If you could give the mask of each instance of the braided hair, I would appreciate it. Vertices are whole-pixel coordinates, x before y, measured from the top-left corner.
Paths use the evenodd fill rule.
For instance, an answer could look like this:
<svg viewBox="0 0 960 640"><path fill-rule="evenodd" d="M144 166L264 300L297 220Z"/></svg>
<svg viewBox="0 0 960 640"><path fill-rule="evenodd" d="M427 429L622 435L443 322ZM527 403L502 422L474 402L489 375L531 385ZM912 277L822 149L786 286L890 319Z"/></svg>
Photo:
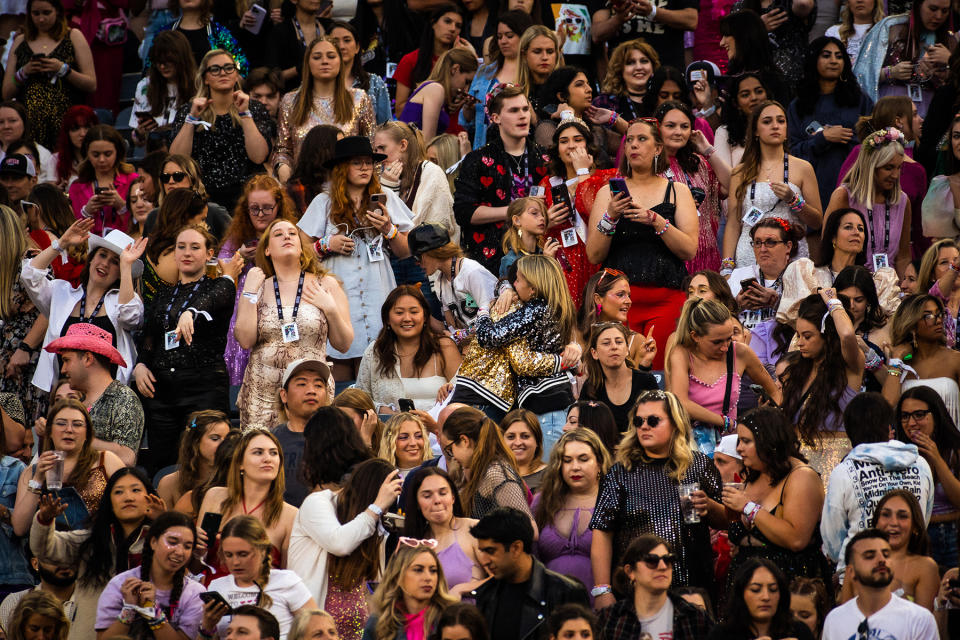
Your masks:
<svg viewBox="0 0 960 640"><path fill-rule="evenodd" d="M154 555L152 543L168 530L175 527L187 527L196 540L196 531L194 522L188 515L174 511L166 511L158 516L152 523L145 540L140 569L140 579L144 581L151 581L150 575ZM172 579L172 586L168 606L163 608L169 622L173 627L174 615L177 608L185 585L188 561L184 565L179 568ZM130 637L152 637L152 632L143 618L138 616L130 628Z"/></svg>
<svg viewBox="0 0 960 640"><path fill-rule="evenodd" d="M271 598L265 592L272 568L271 561L272 543L264 526L259 519L249 515L239 515L230 519L221 531L221 538L220 553L223 554L223 541L231 537L241 539L252 547L254 551L261 554L261 564L257 575L253 580L259 591L256 603L257 607L269 609L273 603Z"/></svg>

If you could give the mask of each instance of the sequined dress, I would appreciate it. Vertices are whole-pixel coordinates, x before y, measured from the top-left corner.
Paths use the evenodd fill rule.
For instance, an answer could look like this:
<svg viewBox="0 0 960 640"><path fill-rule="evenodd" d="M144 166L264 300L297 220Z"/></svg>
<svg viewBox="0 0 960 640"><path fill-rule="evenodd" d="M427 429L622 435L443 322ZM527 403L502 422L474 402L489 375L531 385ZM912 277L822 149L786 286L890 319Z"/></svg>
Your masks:
<svg viewBox="0 0 960 640"><path fill-rule="evenodd" d="M17 99L25 106L35 142L51 149L56 147L63 115L71 105L82 102L83 95L78 92L64 79L58 77L52 84L48 73L40 73L28 76L26 82L18 86ZM77 62L73 44L68 32L47 56L68 64L73 70L77 70ZM17 70L29 63L34 52L24 39L14 52Z"/></svg>
<svg viewBox="0 0 960 640"><path fill-rule="evenodd" d="M294 167L298 157L301 144L309 131L315 126L324 124L338 126L346 136L366 136L372 139L376 125L373 106L369 95L361 89L351 88L350 91L353 98L353 111L348 122L337 122L334 115L333 98L315 97L312 108L305 121L299 125L295 125L292 120L292 113L299 90L288 93L282 98L279 111L276 161Z"/></svg>
<svg viewBox="0 0 960 640"><path fill-rule="evenodd" d="M39 312L22 285L18 274L14 281L10 294L12 314L9 318L0 318L0 367L6 368L7 363L17 350L37 319ZM14 393L21 401L28 424L32 424L34 419L46 414L47 403L45 398L47 394L31 383L40 355L39 351L31 354L28 363L22 368L20 377L4 376L0 377L0 392Z"/></svg>

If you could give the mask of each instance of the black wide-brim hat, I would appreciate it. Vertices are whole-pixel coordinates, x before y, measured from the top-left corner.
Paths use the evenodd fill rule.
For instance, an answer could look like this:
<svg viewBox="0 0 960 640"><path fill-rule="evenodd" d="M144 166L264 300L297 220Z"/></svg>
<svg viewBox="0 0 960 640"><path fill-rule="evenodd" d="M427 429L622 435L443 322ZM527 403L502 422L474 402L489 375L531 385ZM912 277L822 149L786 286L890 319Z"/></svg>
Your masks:
<svg viewBox="0 0 960 640"><path fill-rule="evenodd" d="M348 161L352 158L357 157L372 157L374 162L380 162L386 159L386 155L378 153L374 153L369 138L362 136L350 136L336 141L334 156L324 163L324 168L331 169L336 165Z"/></svg>

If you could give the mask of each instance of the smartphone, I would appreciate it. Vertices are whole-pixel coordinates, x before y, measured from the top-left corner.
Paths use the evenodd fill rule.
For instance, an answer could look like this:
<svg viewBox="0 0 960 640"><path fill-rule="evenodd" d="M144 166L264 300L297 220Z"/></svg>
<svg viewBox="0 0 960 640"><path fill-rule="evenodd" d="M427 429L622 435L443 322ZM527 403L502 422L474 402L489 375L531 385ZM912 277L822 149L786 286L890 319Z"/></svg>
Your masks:
<svg viewBox="0 0 960 640"><path fill-rule="evenodd" d="M399 398L398 402L401 412L409 412L415 410L414 402L410 399L406 398Z"/></svg>
<svg viewBox="0 0 960 640"><path fill-rule="evenodd" d="M569 197L569 193L566 184L562 183L559 185L551 186L550 190L552 199L553 199L554 203L562 203L566 205L568 209L568 216L572 214L573 210L572 204Z"/></svg>
<svg viewBox="0 0 960 640"><path fill-rule="evenodd" d="M814 120L809 123L805 129L806 134L812 136L814 135L824 128L819 122Z"/></svg>
<svg viewBox="0 0 960 640"><path fill-rule="evenodd" d="M767 404L776 407L777 405L772 400L761 385L756 384L749 385L750 390L754 392L757 396L760 404Z"/></svg>
<svg viewBox="0 0 960 640"><path fill-rule="evenodd" d="M741 291L747 291L750 287L755 286L760 286L756 277L752 277L741 281L740 282Z"/></svg>
<svg viewBox="0 0 960 640"><path fill-rule="evenodd" d="M377 193L375 194L371 194L370 199L371 204L386 204L386 195L383 193Z"/></svg>
<svg viewBox="0 0 960 640"><path fill-rule="evenodd" d="M227 609L228 614L232 613L232 608L223 595L216 591L206 591L199 594L201 601L206 604L206 603L213 602L224 605Z"/></svg>
<svg viewBox="0 0 960 640"><path fill-rule="evenodd" d="M222 514L213 512L206 512L201 523L201 529L207 534L208 547L215 540L216 536L220 529L220 525L222 520Z"/></svg>
<svg viewBox="0 0 960 640"><path fill-rule="evenodd" d="M139 120L145 120L152 117L150 111L135 111L134 114Z"/></svg>
<svg viewBox="0 0 960 640"><path fill-rule="evenodd" d="M42 53L33 53L31 57L32 60L37 60L42 59L46 57L46 55Z"/></svg>
<svg viewBox="0 0 960 640"><path fill-rule="evenodd" d="M317 12L318 15L324 13L328 8L332 8L333 4L333 0L322 0L320 4L319 8Z"/></svg>
<svg viewBox="0 0 960 640"><path fill-rule="evenodd" d="M609 179L609 184L611 196L614 197L622 193L629 197L630 195L624 178L620 177L614 177Z"/></svg>
<svg viewBox="0 0 960 640"><path fill-rule="evenodd" d="M109 190L107 189L109 188L96 185L95 185L94 189L95 195L99 195L104 192Z"/></svg>
<svg viewBox="0 0 960 640"><path fill-rule="evenodd" d="M388 525L391 525L398 530L400 530L404 527L405 521L405 516L396 513L390 512L385 512L382 517Z"/></svg>
<svg viewBox="0 0 960 640"><path fill-rule="evenodd" d="M255 18L254 24L244 28L254 35L259 34L263 26L265 18L267 17L268 13L267 9L258 4L254 4L250 7L250 11L254 14Z"/></svg>

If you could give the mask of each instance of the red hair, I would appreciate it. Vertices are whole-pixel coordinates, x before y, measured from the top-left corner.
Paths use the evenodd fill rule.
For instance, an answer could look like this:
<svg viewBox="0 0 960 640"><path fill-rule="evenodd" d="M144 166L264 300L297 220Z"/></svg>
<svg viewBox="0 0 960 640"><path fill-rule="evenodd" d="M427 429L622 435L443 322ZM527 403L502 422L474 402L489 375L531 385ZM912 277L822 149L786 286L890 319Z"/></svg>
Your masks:
<svg viewBox="0 0 960 640"><path fill-rule="evenodd" d="M75 127L85 125L89 127L99 124L99 120L93 109L85 105L76 105L69 108L64 114L57 142L58 159L56 168L58 179L63 180L68 179L73 170L74 150L70 140L70 131Z"/></svg>

